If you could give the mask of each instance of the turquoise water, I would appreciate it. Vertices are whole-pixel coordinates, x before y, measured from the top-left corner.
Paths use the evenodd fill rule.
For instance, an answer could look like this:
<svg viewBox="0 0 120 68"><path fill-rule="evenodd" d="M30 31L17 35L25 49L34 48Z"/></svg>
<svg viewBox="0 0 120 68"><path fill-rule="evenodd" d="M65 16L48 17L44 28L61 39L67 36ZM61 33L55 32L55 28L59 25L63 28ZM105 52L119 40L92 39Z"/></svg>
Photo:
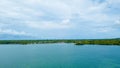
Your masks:
<svg viewBox="0 0 120 68"><path fill-rule="evenodd" d="M0 45L0 68L120 68L120 46L112 46L94 45L87 45L77 46L73 44L66 44L62 43L64 44L40 44L22 45Z"/></svg>

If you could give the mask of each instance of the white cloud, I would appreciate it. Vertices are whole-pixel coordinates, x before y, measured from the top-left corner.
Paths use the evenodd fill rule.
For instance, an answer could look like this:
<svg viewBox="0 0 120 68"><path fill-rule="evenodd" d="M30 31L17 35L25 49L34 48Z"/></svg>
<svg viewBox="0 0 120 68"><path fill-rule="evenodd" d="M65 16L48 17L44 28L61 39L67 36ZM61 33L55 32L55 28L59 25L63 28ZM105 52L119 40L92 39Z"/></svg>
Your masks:
<svg viewBox="0 0 120 68"><path fill-rule="evenodd" d="M115 31L115 29L111 27L104 27L102 28L94 29L95 32L102 33L107 33Z"/></svg>
<svg viewBox="0 0 120 68"><path fill-rule="evenodd" d="M85 31L88 29L92 31L92 29L96 29L95 33L96 32L110 32L115 30L109 27L111 27L115 24L119 24L119 20L116 20L117 17L120 16L120 14L113 11L119 11L120 1L118 0L107 0L100 3L98 0L97 1L95 0L58 0L0 0L0 27L5 28L4 31L2 28L1 33L21 34L25 35L24 34L28 31L33 34L34 34L35 30L37 34L41 34L45 29L49 31L49 29L54 31L54 29L59 30L59 29L63 30L66 29L70 30L74 30L73 28L77 29L80 31ZM101 26L106 26L106 28L97 28L97 26L103 27ZM74 33L78 33L79 35L79 31ZM15 28L15 30L10 30L13 29ZM115 9L116 7L117 9L117 10ZM5 23L7 24L2 24ZM15 27L20 27L18 28ZM84 28L81 28L82 27ZM72 31L71 32L72 34Z"/></svg>
<svg viewBox="0 0 120 68"><path fill-rule="evenodd" d="M118 19L114 22L119 25L120 25L120 19Z"/></svg>
<svg viewBox="0 0 120 68"><path fill-rule="evenodd" d="M29 6L31 6L35 8L45 10L42 12L47 11L49 13L56 15L58 17L63 19L64 18L71 18L72 13L73 13L70 5L66 5L68 4L63 1L59 0L26 0L21 3L23 3Z"/></svg>
<svg viewBox="0 0 120 68"><path fill-rule="evenodd" d="M46 30L51 29L68 29L74 27L74 24L70 23L70 20L68 19L63 20L62 22L58 22L48 21L36 22L32 21L34 22L28 21L27 20L26 25L29 27L41 29L48 29Z"/></svg>
<svg viewBox="0 0 120 68"><path fill-rule="evenodd" d="M46 14L47 15L48 15L52 14L56 16L56 18L61 19L72 19L72 18L74 14L78 14L80 18L86 20L96 22L102 22L110 20L113 20L111 16L103 12L106 11L109 5L109 4L118 3L120 2L118 1L113 2L113 0L109 0L102 3L95 3L91 0L70 0L72 1L64 0L56 0L58 1L54 0L32 0L18 1L18 4L16 1L12 0L13 1L5 0L3 1L1 1L0 8L1 8L0 13L1 11L0 15L3 16L11 17L20 19L29 20L36 18L40 18Z"/></svg>
<svg viewBox="0 0 120 68"><path fill-rule="evenodd" d="M9 1L11 0L4 0L0 1L0 16L2 17L6 17L7 20L7 17L12 18L23 20L29 20L34 18L32 17L39 17L43 15L45 14L42 12L38 9L37 9L30 7L28 7L32 5L26 6L28 5L24 5L24 3L20 3L19 1L17 2L13 0Z"/></svg>
<svg viewBox="0 0 120 68"><path fill-rule="evenodd" d="M29 34L23 31L18 31L10 29L0 29L0 34L6 34L19 35L25 35L25 36L29 35Z"/></svg>

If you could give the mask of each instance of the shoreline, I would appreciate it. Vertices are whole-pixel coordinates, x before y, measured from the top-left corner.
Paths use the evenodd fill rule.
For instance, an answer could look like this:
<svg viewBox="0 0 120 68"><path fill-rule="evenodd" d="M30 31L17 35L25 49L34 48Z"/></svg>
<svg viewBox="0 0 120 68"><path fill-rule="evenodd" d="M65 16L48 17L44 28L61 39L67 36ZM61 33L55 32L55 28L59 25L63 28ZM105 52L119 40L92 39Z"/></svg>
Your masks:
<svg viewBox="0 0 120 68"><path fill-rule="evenodd" d="M76 45L120 45L120 39L82 39L78 40L80 39L76 40L72 39L67 40L63 39L64 40L60 40L54 39L56 40L0 40L0 44L24 44L22 45L31 44L41 44L54 43L74 43Z"/></svg>

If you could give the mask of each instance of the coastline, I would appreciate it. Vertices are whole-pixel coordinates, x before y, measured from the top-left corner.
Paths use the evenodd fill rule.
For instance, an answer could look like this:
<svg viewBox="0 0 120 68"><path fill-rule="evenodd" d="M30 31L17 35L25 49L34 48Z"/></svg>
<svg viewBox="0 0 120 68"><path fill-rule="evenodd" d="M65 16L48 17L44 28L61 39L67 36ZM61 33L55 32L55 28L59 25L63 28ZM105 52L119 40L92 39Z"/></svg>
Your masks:
<svg viewBox="0 0 120 68"><path fill-rule="evenodd" d="M58 40L60 39L57 40L57 39L53 40L0 40L0 44L24 44L22 45L31 44L41 44L54 43L74 43L76 45L120 45L120 39L76 39L78 40L72 39L67 40L69 39Z"/></svg>

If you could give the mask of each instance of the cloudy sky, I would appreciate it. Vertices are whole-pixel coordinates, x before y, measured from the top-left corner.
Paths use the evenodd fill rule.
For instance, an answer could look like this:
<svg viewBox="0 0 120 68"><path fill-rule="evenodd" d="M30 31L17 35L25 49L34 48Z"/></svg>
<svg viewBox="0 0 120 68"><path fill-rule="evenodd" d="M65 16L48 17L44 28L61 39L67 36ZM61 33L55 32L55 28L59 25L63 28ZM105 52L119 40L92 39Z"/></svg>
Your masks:
<svg viewBox="0 0 120 68"><path fill-rule="evenodd" d="M120 0L0 0L0 39L6 39L4 38L11 39L18 39L24 37L24 39L30 37L28 38L32 37L34 39L76 39L101 38L115 38L120 37Z"/></svg>

